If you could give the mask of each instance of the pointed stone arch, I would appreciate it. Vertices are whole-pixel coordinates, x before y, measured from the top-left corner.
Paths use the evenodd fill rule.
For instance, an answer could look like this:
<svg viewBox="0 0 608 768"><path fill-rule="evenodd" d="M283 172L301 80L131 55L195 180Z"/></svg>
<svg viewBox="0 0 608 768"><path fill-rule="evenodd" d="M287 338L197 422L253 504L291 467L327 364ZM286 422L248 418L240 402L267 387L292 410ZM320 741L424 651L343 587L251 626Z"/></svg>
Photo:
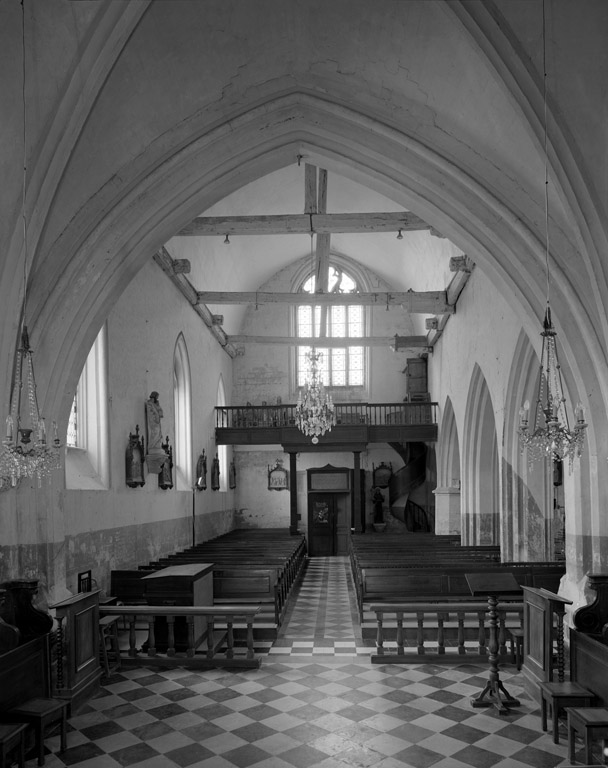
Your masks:
<svg viewBox="0 0 608 768"><path fill-rule="evenodd" d="M447 397L444 405L437 447L438 466L437 486L434 492L435 496L435 534L461 534L461 468L459 439L456 421L451 399Z"/></svg>
<svg viewBox="0 0 608 768"><path fill-rule="evenodd" d="M499 544L499 479L497 433L493 405L486 381L480 367L476 364L472 374L466 408L463 438L463 454L462 501L463 505L462 524L462 540L464 544L475 545Z"/></svg>

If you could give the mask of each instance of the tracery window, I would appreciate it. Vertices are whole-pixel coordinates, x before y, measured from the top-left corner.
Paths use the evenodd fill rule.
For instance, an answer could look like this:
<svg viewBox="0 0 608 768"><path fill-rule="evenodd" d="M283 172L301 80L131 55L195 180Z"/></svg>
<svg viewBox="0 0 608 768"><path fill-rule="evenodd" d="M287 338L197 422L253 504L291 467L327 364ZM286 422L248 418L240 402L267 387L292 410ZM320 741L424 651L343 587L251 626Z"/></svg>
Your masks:
<svg viewBox="0 0 608 768"><path fill-rule="evenodd" d="M301 305L296 308L296 333L297 337L360 338L365 335L365 314L364 307L355 303L355 295L352 304L342 305ZM322 373L324 385L333 387L363 386L365 382L366 354L363 346L330 346L324 347L321 340L315 347L322 355L319 366ZM354 278L338 266L330 265L328 276L328 293L343 294L357 294L358 286ZM304 386L307 369L306 355L311 349L307 346L299 346L297 357L297 386ZM315 275L310 275L302 285L301 290L310 293L315 293Z"/></svg>

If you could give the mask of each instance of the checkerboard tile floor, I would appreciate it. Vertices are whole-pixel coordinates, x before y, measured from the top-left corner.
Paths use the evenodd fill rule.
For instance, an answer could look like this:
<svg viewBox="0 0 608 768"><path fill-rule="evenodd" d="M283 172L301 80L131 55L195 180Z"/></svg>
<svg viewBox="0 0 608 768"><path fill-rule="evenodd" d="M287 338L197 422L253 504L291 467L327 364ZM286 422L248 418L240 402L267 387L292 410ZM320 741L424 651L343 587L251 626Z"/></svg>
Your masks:
<svg viewBox="0 0 608 768"><path fill-rule="evenodd" d="M113 675L97 696L69 720L68 751L58 756L59 735L46 739L48 768L253 768L475 768L562 768L569 765L563 729L559 745L554 745L551 736L541 731L538 706L523 692L521 676L510 664L501 668L501 677L510 693L521 699L521 706L503 717L492 709L472 709L469 699L483 688L489 672L485 665L372 665L358 635L346 565L335 559L312 561L276 646L256 670L218 669L195 673L186 669L137 668ZM37 761L28 759L27 768L33 768ZM577 766L581 767L582 755L579 750Z"/></svg>

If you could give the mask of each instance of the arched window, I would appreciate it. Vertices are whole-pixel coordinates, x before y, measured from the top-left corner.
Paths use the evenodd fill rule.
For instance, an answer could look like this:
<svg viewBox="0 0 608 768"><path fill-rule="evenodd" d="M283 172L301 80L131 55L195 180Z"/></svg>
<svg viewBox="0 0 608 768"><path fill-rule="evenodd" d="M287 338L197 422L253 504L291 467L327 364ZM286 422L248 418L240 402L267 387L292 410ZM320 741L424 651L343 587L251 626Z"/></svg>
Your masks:
<svg viewBox="0 0 608 768"><path fill-rule="evenodd" d="M72 489L101 489L109 487L108 397L107 386L107 334L105 324L100 331L89 352L78 383L69 419L66 440L66 487Z"/></svg>
<svg viewBox="0 0 608 768"><path fill-rule="evenodd" d="M301 337L326 337L334 339L359 338L365 336L365 314L364 307L356 302L354 295L352 304L318 305L301 305L296 308L296 336ZM338 387L363 387L366 379L366 355L364 346L324 346L321 340L315 347L322 355L319 365L325 386ZM340 267L332 264L328 269L328 293L343 294L356 294L359 290L357 283L351 275ZM306 378L308 346L299 346L297 357L297 386L304 386ZM315 275L309 275L302 285L300 290L310 293L315 292Z"/></svg>
<svg viewBox="0 0 608 768"><path fill-rule="evenodd" d="M191 488L193 483L192 474L192 465L193 461L192 452L191 403L191 381L189 360L184 336L180 334L175 345L174 356L174 372L173 383L175 426L175 434L174 459L176 483L177 490L187 490Z"/></svg>

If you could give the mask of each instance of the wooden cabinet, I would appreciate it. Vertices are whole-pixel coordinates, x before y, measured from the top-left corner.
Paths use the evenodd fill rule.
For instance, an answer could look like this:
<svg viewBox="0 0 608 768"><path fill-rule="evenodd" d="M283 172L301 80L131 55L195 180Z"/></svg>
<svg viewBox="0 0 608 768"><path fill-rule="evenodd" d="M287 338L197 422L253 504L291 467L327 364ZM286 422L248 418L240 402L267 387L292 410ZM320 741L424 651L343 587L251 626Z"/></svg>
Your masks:
<svg viewBox="0 0 608 768"><path fill-rule="evenodd" d="M99 591L78 594L52 606L59 625L57 636L57 662L54 686L54 696L70 701L71 711L75 710L94 695L99 687L99 682L102 672L99 661Z"/></svg>
<svg viewBox="0 0 608 768"><path fill-rule="evenodd" d="M406 401L412 402L423 401L429 399L428 390L427 363L426 358L408 358L404 372L406 376Z"/></svg>
<svg viewBox="0 0 608 768"><path fill-rule="evenodd" d="M196 563L170 566L142 578L147 605L165 606L169 605L182 606L213 606L213 564ZM175 621L175 647L177 651L184 651L189 647L186 621L185 617L177 617ZM158 651L167 651L167 622L158 617L155 625L156 641L155 645ZM195 647L199 645L206 635L206 618L198 615L194 620Z"/></svg>

